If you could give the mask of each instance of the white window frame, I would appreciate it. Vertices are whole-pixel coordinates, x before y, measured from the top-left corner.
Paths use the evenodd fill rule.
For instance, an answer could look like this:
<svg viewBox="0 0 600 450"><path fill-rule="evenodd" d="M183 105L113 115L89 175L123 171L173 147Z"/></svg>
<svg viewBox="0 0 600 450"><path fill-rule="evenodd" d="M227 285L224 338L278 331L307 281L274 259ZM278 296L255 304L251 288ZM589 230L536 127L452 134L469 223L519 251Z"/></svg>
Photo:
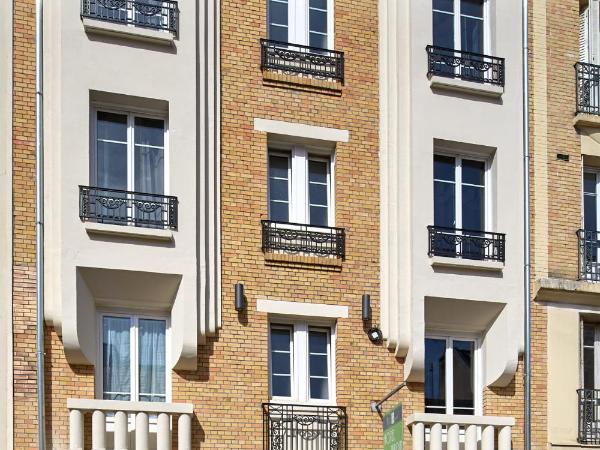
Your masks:
<svg viewBox="0 0 600 450"><path fill-rule="evenodd" d="M322 405L331 406L336 405L336 358L335 354L337 326L328 321L313 320L307 321L285 318L271 318L268 327L268 361L269 397L273 403ZM271 332L272 328L286 328L292 330L291 351L291 397L272 396L271 376L272 372L271 355ZM329 335L328 346L329 357L328 362L328 371L329 377L328 381L329 395L327 400L315 399L310 399L309 344L309 330L316 330L327 331Z"/></svg>
<svg viewBox="0 0 600 450"><path fill-rule="evenodd" d="M309 13L310 0L290 0L281 3L288 3L288 43L308 46L310 42L309 39L309 21L310 11ZM327 50L334 50L334 0L327 0L327 25L328 29L327 38ZM270 0L267 0L267 33L270 27L269 15Z"/></svg>
<svg viewBox="0 0 600 450"><path fill-rule="evenodd" d="M445 369L446 377L445 381L446 401L446 412L443 414L453 414L453 387L453 362L452 345L453 341L470 341L474 343L474 357L473 364L474 372L473 377L474 411L473 415L478 416L483 415L483 375L481 339L477 336L469 333L454 333L432 332L426 334L425 339L446 340L445 361L446 365Z"/></svg>
<svg viewBox="0 0 600 450"><path fill-rule="evenodd" d="M95 374L95 390L96 398L103 399L103 321L104 317L111 317L126 318L130 319L130 395L130 401L135 402L139 401L139 377L138 364L139 360L138 347L138 323L140 319L159 320L163 320L166 322L165 345L165 374L166 378L165 389L165 403L171 402L172 396L171 353L171 334L170 319L167 315L157 314L143 314L135 312L123 311L100 311L97 316L97 348Z"/></svg>
<svg viewBox="0 0 600 450"><path fill-rule="evenodd" d="M432 169L434 170L435 164L435 156L442 156L455 158L455 178L454 182L455 186L455 229L462 229L462 169L462 160L469 160L482 162L485 164L484 183L484 223L483 230L474 230L472 231L493 232L494 228L492 218L492 213L493 207L492 203L493 195L491 187L491 163L490 159L482 156L454 152L443 149L435 149ZM451 183L443 180L437 180L434 173L433 178L434 183L439 182ZM435 197L434 199L434 215L435 213Z"/></svg>
<svg viewBox="0 0 600 450"><path fill-rule="evenodd" d="M484 54L488 55L492 53L491 48L491 21L490 0L484 0L483 9L483 26ZM453 50L462 51L461 28L461 0L453 0L453 17L454 37L453 35L454 46ZM432 13L437 12L443 14L451 14L445 11L437 10L432 7ZM433 25L433 17L431 22Z"/></svg>
<svg viewBox="0 0 600 450"><path fill-rule="evenodd" d="M109 104L96 103L90 110L90 135L91 139L90 148L90 172L89 179L92 186L97 186L97 112L105 112L127 116L127 170L128 174L127 187L127 191L134 191L135 171L135 160L134 156L135 148L135 117L162 120L164 123L164 171L163 177L164 183L164 190L163 195L168 197L170 184L169 143L169 126L168 117L155 111L138 108L124 108Z"/></svg>
<svg viewBox="0 0 600 450"><path fill-rule="evenodd" d="M288 157L288 190L289 212L289 222L308 225L310 220L309 189L309 160L327 162L328 172L328 214L327 227L335 227L335 152L295 145L287 148L281 145L269 145L267 159L267 205L269 218L271 218L270 201L269 165L271 156ZM316 230L320 226L312 225Z"/></svg>

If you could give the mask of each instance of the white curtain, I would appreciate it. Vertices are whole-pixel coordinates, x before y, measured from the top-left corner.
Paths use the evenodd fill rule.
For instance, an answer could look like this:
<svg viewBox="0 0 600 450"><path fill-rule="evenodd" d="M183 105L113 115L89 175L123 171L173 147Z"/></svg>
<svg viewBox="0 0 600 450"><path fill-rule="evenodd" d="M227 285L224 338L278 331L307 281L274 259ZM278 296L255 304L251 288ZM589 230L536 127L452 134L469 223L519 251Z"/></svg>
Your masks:
<svg viewBox="0 0 600 450"><path fill-rule="evenodd" d="M103 398L107 400L130 400L131 385L130 374L130 319L121 317L103 317Z"/></svg>
<svg viewBox="0 0 600 450"><path fill-rule="evenodd" d="M153 401L162 402L166 401L166 347L165 343L166 331L166 324L164 320L139 319L139 335L138 340L139 350L139 381L140 401Z"/></svg>

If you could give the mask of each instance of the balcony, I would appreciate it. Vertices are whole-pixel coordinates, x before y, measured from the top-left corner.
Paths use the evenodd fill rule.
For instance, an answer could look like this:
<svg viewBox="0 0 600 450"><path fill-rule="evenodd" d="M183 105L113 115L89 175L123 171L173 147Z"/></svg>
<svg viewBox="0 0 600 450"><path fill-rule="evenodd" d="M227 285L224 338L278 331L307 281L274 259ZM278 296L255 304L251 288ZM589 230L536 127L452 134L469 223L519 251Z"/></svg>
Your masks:
<svg viewBox="0 0 600 450"><path fill-rule="evenodd" d="M409 416L407 424L412 434L412 450L443 450L457 450L461 449L470 450L480 449L485 450L511 450L512 428L515 424L515 419L510 417L454 415L420 413ZM429 442L426 446L426 435Z"/></svg>
<svg viewBox="0 0 600 450"><path fill-rule="evenodd" d="M81 16L84 17L109 22L118 23L140 27L171 32L176 36L178 32L179 16L178 2L170 0L81 0Z"/></svg>
<svg viewBox="0 0 600 450"><path fill-rule="evenodd" d="M345 257L345 230L342 228L314 226L303 224L262 220L262 251L265 253L276 253L299 254L314 256L335 257L343 260Z"/></svg>
<svg viewBox="0 0 600 450"><path fill-rule="evenodd" d="M342 52L307 46L265 39L261 39L261 70L266 71L273 71L285 74L302 74L319 79L329 79L344 82L344 53Z"/></svg>
<svg viewBox="0 0 600 450"><path fill-rule="evenodd" d="M322 406L292 405L265 403L263 407L263 450L347 450L348 446L347 429L347 417L345 408L336 406Z"/></svg>
<svg viewBox="0 0 600 450"><path fill-rule="evenodd" d="M486 55L439 47L428 45L426 49L428 56L428 77L437 76L449 78L457 78L466 81L489 84L503 87L505 83L505 59Z"/></svg>
<svg viewBox="0 0 600 450"><path fill-rule="evenodd" d="M79 186L79 216L82 221L86 221L116 225L128 225L137 227L167 229L177 230L178 216L178 202L177 197L129 191L83 186Z"/></svg>
<svg viewBox="0 0 600 450"><path fill-rule="evenodd" d="M192 404L174 404L166 403L76 399L67 399L67 406L69 413L69 450L80 450L84 449L85 434L88 430L84 425L84 418L87 413L92 413L91 440L93 450L106 448L147 450L151 448L158 450L171 450L171 429L175 422L173 418L177 416L178 450L191 450L191 425L193 410ZM107 425L115 431L107 432ZM131 440L135 441L135 446L131 445ZM111 423L107 424L107 415ZM127 416L132 416L131 422ZM134 429L130 432L132 424Z"/></svg>
<svg viewBox="0 0 600 450"><path fill-rule="evenodd" d="M593 281L600 281L600 264L599 253L600 247L599 236L600 232L581 229L577 231L578 241L578 277L580 280Z"/></svg>
<svg viewBox="0 0 600 450"><path fill-rule="evenodd" d="M586 445L600 445L600 390L590 389L577 389L579 410L578 421L578 443Z"/></svg>
<svg viewBox="0 0 600 450"><path fill-rule="evenodd" d="M458 258L481 261L491 261L504 263L505 259L505 234L471 230L459 229L435 226L428 226L429 238L429 248L428 253L430 257L437 256L452 258Z"/></svg>

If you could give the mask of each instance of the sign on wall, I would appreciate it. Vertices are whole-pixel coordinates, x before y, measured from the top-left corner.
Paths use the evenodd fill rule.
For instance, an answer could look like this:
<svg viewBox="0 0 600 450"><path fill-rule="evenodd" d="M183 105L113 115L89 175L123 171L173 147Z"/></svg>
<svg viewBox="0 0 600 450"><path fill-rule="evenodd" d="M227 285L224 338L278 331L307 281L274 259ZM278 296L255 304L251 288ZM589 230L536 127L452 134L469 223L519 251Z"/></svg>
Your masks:
<svg viewBox="0 0 600 450"><path fill-rule="evenodd" d="M402 408L402 404L398 404L383 416L383 432L384 450L403 450L403 431Z"/></svg>

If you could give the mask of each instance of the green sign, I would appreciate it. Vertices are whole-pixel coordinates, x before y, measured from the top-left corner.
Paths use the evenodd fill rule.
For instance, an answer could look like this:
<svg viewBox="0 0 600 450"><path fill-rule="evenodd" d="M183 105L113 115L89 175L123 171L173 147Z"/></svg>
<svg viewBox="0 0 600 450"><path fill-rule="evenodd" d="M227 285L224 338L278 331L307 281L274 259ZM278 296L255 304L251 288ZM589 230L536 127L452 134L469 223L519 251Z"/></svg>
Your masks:
<svg viewBox="0 0 600 450"><path fill-rule="evenodd" d="M399 404L383 416L383 432L384 450L403 450L403 431L402 408L402 404Z"/></svg>

